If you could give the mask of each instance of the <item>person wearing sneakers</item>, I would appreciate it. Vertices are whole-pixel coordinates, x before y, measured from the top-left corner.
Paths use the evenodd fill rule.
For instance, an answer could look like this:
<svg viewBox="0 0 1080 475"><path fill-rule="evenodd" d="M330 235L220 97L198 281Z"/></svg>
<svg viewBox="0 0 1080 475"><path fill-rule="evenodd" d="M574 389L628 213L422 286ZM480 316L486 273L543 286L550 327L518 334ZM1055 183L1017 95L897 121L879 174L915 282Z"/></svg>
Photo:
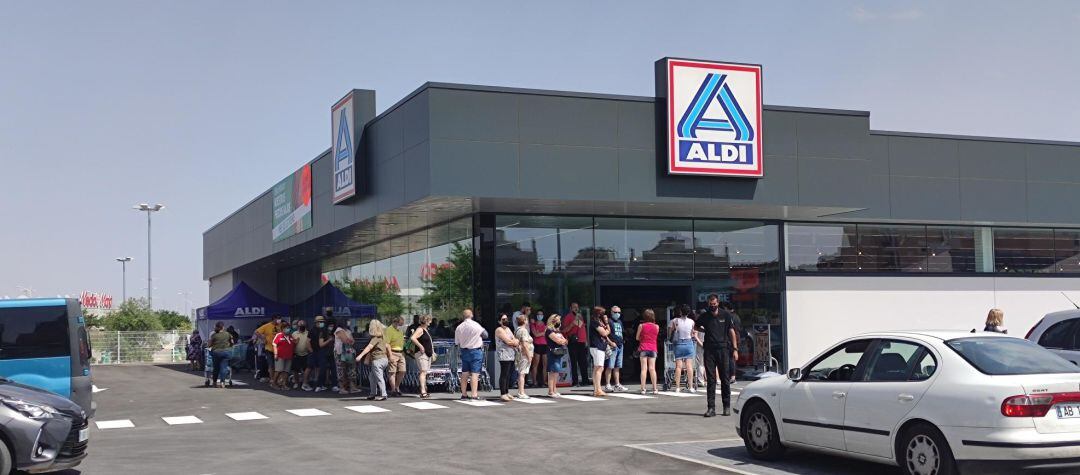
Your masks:
<svg viewBox="0 0 1080 475"><path fill-rule="evenodd" d="M295 342L294 354L292 368L294 375L294 380L293 389L301 389L305 391L312 391L313 389L309 383L312 362L311 359L312 346L310 336L304 320L294 320L295 330L293 334Z"/></svg>
<svg viewBox="0 0 1080 475"><path fill-rule="evenodd" d="M639 343L638 349L641 371L640 375L641 389L641 394L646 394L646 376L648 375L651 379L654 394L658 393L658 389L655 362L658 350L657 339L659 332L659 327L655 322L656 318L655 313L652 309L646 309L642 315L642 322L638 327L636 335L636 339Z"/></svg>
<svg viewBox="0 0 1080 475"><path fill-rule="evenodd" d="M515 363L518 375L518 393L516 397L520 399L528 399L529 397L525 391L525 380L531 364L534 350L533 340L529 323L529 315L519 314L516 318L517 328L514 335L519 343L517 350Z"/></svg>
<svg viewBox="0 0 1080 475"><path fill-rule="evenodd" d="M567 347L568 341L563 335L560 330L561 324L561 317L557 314L552 314L548 319L545 335L549 348L549 353L547 359L547 374L548 396L553 398L557 398L561 397L557 390L557 382L563 370L563 357L567 355L568 351Z"/></svg>
<svg viewBox="0 0 1080 475"><path fill-rule="evenodd" d="M602 307L593 307L592 318L589 324L589 352L591 357L593 370L592 379L593 387L594 391L593 395L597 397L607 396L601 388L602 380L607 356L607 352L610 346L610 341L608 338L610 331L606 318L606 310Z"/></svg>
<svg viewBox="0 0 1080 475"><path fill-rule="evenodd" d="M695 321L689 318L690 309L688 305L683 304L675 308L675 317L669 329L669 333L674 343L674 355L675 363L674 384L676 393L681 392L682 374L685 369L687 376L687 388L692 394L694 391L694 358L695 352L694 329Z"/></svg>
<svg viewBox="0 0 1080 475"><path fill-rule="evenodd" d="M275 335L272 341L274 352L274 379L271 380L271 388L282 390L288 389L288 377L291 371L292 360L294 355L294 348L295 342L292 336L293 331L290 325L285 324L281 331Z"/></svg>
<svg viewBox="0 0 1080 475"><path fill-rule="evenodd" d="M703 416L708 417L716 417L715 404L715 397L717 380L719 375L721 386L721 396L724 416L730 416L730 386L728 364L730 358L738 359L738 343L730 314L724 310L720 308L719 298L715 293L708 296L708 311L697 320L697 330L704 333L704 356L707 385L707 411Z"/></svg>
<svg viewBox="0 0 1080 475"><path fill-rule="evenodd" d="M403 352L405 340L405 336L399 328L405 322L402 316L397 316L392 319L391 325L385 328L385 338L390 348L388 370L389 395L392 397L401 397L400 385L406 373L406 364L405 357Z"/></svg>
<svg viewBox="0 0 1080 475"><path fill-rule="evenodd" d="M461 368L460 375L461 400L471 399L478 400L479 375L483 368L484 352L484 340L488 335L487 331L478 323L474 319L474 315L471 309L465 309L462 313L462 320L455 330L455 343L459 348Z"/></svg>
<svg viewBox="0 0 1080 475"><path fill-rule="evenodd" d="M609 339L615 343L609 356L606 361L606 367L604 375L605 383L605 391L612 392L616 391L621 392L627 391L627 388L621 385L621 369L623 365L623 352L624 348L623 325L621 318L621 309L617 306L612 306L609 323L610 327L610 332ZM614 386L611 385L613 375L614 377Z"/></svg>
<svg viewBox="0 0 1080 475"><path fill-rule="evenodd" d="M508 316L505 313L500 316L499 325L495 332L496 354L500 367L499 383L500 395L500 399L504 401L512 400L509 394L509 388L512 370L516 359L516 350L519 344L512 331Z"/></svg>

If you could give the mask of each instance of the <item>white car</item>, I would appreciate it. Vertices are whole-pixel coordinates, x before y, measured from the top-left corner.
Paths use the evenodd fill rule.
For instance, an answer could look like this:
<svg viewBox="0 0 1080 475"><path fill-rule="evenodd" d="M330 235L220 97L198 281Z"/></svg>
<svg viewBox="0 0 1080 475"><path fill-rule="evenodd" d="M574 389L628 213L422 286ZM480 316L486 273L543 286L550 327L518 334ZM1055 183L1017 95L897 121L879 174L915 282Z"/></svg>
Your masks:
<svg viewBox="0 0 1080 475"><path fill-rule="evenodd" d="M1075 364L1080 363L1080 310L1075 309L1046 314L1028 333L1025 338L1044 347Z"/></svg>
<svg viewBox="0 0 1080 475"><path fill-rule="evenodd" d="M748 384L733 406L739 418L736 428L751 457L770 460L781 457L786 447L796 447L900 466L904 474L945 475L956 473L1014 473L1025 470L1053 470L1080 467L1080 368L1028 340L987 332L930 331L873 333L846 339L818 356L802 368L792 368L786 377L773 377Z"/></svg>

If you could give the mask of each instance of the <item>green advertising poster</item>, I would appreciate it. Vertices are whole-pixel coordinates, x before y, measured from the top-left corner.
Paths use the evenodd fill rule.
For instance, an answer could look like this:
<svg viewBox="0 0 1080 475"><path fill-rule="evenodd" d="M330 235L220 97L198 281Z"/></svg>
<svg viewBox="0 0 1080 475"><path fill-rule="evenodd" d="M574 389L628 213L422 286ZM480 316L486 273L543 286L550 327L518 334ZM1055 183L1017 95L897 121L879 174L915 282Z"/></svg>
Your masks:
<svg viewBox="0 0 1080 475"><path fill-rule="evenodd" d="M272 238L274 242L287 238L312 227L312 192L310 163L293 174L287 177L275 185L272 190L272 200L273 219Z"/></svg>

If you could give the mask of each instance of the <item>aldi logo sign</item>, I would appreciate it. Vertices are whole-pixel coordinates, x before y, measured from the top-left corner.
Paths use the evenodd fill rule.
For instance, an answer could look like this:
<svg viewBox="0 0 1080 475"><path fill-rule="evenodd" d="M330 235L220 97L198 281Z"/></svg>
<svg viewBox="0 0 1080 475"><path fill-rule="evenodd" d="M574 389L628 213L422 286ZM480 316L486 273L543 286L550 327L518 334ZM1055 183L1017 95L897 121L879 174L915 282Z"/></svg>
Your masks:
<svg viewBox="0 0 1080 475"><path fill-rule="evenodd" d="M669 174L747 177L759 178L763 176L761 66L666 58L657 62L657 95L666 110L665 136L667 148L667 165Z"/></svg>

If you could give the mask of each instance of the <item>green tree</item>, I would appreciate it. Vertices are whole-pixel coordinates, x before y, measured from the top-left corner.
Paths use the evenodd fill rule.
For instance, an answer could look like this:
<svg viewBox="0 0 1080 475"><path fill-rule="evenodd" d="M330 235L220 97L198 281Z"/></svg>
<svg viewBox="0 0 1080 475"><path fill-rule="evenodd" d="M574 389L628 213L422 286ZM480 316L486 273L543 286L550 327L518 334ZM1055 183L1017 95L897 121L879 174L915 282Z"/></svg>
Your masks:
<svg viewBox="0 0 1080 475"><path fill-rule="evenodd" d="M351 299L359 303L375 305L380 316L395 316L404 314L405 308L404 301L400 294L400 290L396 285L392 285L385 280L355 279L347 282L337 281L333 284L340 289Z"/></svg>
<svg viewBox="0 0 1080 475"><path fill-rule="evenodd" d="M107 331L159 331L163 330L163 326L157 314L152 311L147 304L145 299L131 299L122 303L119 308L115 312L104 319L105 327Z"/></svg>
<svg viewBox="0 0 1080 475"><path fill-rule="evenodd" d="M157 310L156 314L164 330L179 330L190 331L192 328L191 322L189 318L175 311L169 310Z"/></svg>
<svg viewBox="0 0 1080 475"><path fill-rule="evenodd" d="M421 304L430 308L434 316L439 319L453 318L459 316L462 310L473 306L473 254L471 246L458 243L453 243L447 263L439 266L427 277L423 279L425 294L418 300Z"/></svg>

